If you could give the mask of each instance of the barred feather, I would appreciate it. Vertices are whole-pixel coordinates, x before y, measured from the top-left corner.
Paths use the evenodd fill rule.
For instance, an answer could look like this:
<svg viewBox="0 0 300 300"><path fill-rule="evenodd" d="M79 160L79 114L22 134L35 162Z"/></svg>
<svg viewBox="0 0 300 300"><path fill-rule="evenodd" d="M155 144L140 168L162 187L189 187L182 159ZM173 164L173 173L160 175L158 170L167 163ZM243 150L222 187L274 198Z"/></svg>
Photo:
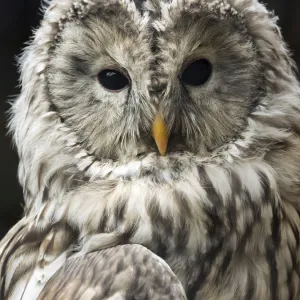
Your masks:
<svg viewBox="0 0 300 300"><path fill-rule="evenodd" d="M19 179L24 189L25 201L25 215L0 243L0 299L46 299L91 296L121 298L133 292L144 300L153 286L159 290L161 300L168 291L161 283L175 287L170 290L185 299L183 288L188 299L228 300L235 299L298 300L300 296L300 89L293 71L294 65L285 46L274 18L255 0L146 1L139 11L131 0L104 1L100 0L53 0L45 13L45 18L21 60L22 93L12 106L11 130L20 155ZM111 43L112 35L101 34L100 43L89 29L92 25L116 32L115 41L120 40L120 47L110 48L125 66L136 72L130 104L123 111L125 100L118 95L112 105L107 98L102 104L93 93L93 85L71 84L78 70L69 64L71 50L85 58L78 43L72 43L72 39L86 38L90 56L97 55L94 44L101 46ZM200 22L201 38L211 40L215 50L224 55L223 67L227 70L218 78L221 90L206 91L207 99L192 99L174 83L178 69L184 59L183 46L192 53L198 49L199 39L195 42L193 21L188 32L184 26L189 19ZM163 157L156 154L147 133L159 105L166 115L174 151ZM143 275L132 292L137 274L153 272L148 283L147 275ZM177 151L178 135L185 151ZM97 290L96 286L108 286L111 291ZM219 42L228 50L225 54L218 48ZM209 101L211 97L219 104L217 108ZM209 31L205 20L211 21Z"/></svg>

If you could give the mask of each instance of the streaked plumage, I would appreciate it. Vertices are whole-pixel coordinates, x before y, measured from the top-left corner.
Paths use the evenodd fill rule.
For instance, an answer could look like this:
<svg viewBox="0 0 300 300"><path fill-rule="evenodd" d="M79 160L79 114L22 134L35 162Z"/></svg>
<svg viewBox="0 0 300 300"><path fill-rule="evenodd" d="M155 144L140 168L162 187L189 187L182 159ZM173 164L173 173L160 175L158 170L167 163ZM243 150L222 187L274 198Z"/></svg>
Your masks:
<svg viewBox="0 0 300 300"><path fill-rule="evenodd" d="M66 300L87 299L139 299L143 300L170 299L186 300L185 294L180 282L165 262L149 250L139 245L123 245L84 255L81 257L70 259L56 275L46 285L38 299L43 300L62 299Z"/></svg>
<svg viewBox="0 0 300 300"><path fill-rule="evenodd" d="M140 253L161 265L161 278L170 278L180 294L180 288L172 273L179 279L188 299L225 300L298 300L300 295L300 88L294 73L294 65L282 39L274 17L257 0L175 0L171 1L89 0L53 0L45 13L45 17L33 40L21 59L22 92L12 107L11 127L20 157L19 179L24 189L25 207L24 217L0 243L1 299L36 299L41 290L51 300L51 286L60 284L60 276L65 277L63 282L78 289L77 275L88 280L88 264L93 262L95 271L107 267L104 253L115 254L118 261L130 264L135 256L117 255L127 248L134 252L141 246L117 246L127 244L144 245ZM202 58L208 59L214 69L208 81L200 86L185 85L182 74L190 64ZM126 88L112 92L102 87L97 80L99 72L108 67L118 69L126 75L130 84ZM150 134L158 114L163 120L159 129L168 130L168 145L166 156L160 156ZM148 293L151 285L144 285L145 277L141 277L142 293ZM100 271L95 278L97 282L105 282ZM95 282L89 282L86 288L94 290ZM160 256L172 269L161 262L156 255Z"/></svg>

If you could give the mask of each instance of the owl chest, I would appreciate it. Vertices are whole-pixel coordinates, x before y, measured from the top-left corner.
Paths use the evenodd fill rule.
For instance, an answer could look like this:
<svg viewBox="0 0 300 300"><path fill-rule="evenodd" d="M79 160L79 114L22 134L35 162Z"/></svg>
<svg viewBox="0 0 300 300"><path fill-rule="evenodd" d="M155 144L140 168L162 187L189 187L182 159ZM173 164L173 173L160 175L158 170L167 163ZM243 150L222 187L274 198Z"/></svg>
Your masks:
<svg viewBox="0 0 300 300"><path fill-rule="evenodd" d="M280 210L276 208L276 200L269 188L261 189L261 194L250 192L233 185L224 193L211 184L204 186L196 185L191 182L176 185L171 188L166 186L154 189L138 188L130 193L131 197L127 198L126 205L117 211L122 213L108 219L105 231L113 232L123 230L124 238L121 243L133 243L142 244L164 259L180 279L189 296L189 299L244 299L245 290L249 289L249 296L253 292L258 296L269 293L270 279L270 262L276 260L276 253L275 248L279 247L278 243ZM255 280L259 280L261 284L261 290L254 291L251 286ZM264 201L267 196L269 202ZM248 283L247 278L253 280ZM232 294L234 289L236 294ZM230 285L226 286L227 281Z"/></svg>
<svg viewBox="0 0 300 300"><path fill-rule="evenodd" d="M205 186L188 179L173 185L160 185L154 186L144 182L137 184L123 182L113 186L102 186L97 183L87 189L81 188L77 191L65 196L66 202L61 206L48 204L41 216L57 225L49 224L50 232L41 245L39 252L46 256L51 252L53 262L57 260L63 252L73 255L69 250L79 242L82 254L121 244L142 244L164 259L181 281L188 294L189 299L255 299L243 294L248 290L250 295L254 292L257 300L262 298L263 293L269 294L272 262L276 262L276 249L279 249L277 233L279 235L279 211L275 206L276 202L269 190L263 188L260 195L234 186L226 192L207 182ZM254 290L253 285L257 279L260 283L260 289ZM232 293L233 289L237 294L241 293L241 297L235 297ZM267 193L269 202L262 203ZM48 245L55 245L55 250ZM61 237L69 237L69 241ZM47 218L49 213L53 218ZM41 263L41 269L46 268Z"/></svg>

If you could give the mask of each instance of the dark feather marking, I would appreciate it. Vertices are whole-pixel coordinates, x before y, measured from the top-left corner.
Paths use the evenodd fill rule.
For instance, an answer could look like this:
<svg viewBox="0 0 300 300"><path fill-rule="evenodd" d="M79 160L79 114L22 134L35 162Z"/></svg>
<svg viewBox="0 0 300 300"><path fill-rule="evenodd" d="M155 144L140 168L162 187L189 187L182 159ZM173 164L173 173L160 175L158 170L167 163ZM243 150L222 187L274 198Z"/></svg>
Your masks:
<svg viewBox="0 0 300 300"><path fill-rule="evenodd" d="M42 180L42 176L44 172L44 171L46 168L46 163L40 163L39 166L37 173L38 174L37 177L38 188L40 191Z"/></svg>
<svg viewBox="0 0 300 300"><path fill-rule="evenodd" d="M83 272L82 277L85 281L86 280L88 279L92 284L93 280L89 278L91 277L93 278L96 272L95 271L95 267L94 267L97 262L96 263L95 257L92 257L92 261L94 261L94 262L93 266L89 268L85 267L83 268ZM111 261L112 260L108 261L111 262Z"/></svg>
<svg viewBox="0 0 300 300"><path fill-rule="evenodd" d="M103 280L102 289L103 287L103 297L104 299L108 297L110 289L114 281L114 276L113 278L112 274L106 273L106 277Z"/></svg>
<svg viewBox="0 0 300 300"><path fill-rule="evenodd" d="M294 300L295 292L293 286L292 277L293 279L293 271L294 273L293 269L289 269L291 270L288 270L287 275L287 281L289 297L288 299L290 300Z"/></svg>
<svg viewBox="0 0 300 300"><path fill-rule="evenodd" d="M248 241L251 240L250 238L252 234L253 228L253 224L247 224L246 229L244 232L244 233L241 238L236 251L239 253L243 253L245 252L245 248L246 246Z"/></svg>
<svg viewBox="0 0 300 300"><path fill-rule="evenodd" d="M248 274L247 287L246 289L245 300L252 300L254 299L255 287L254 280L252 275Z"/></svg>
<svg viewBox="0 0 300 300"><path fill-rule="evenodd" d="M235 229L236 228L237 214L236 202L237 200L236 198L240 196L242 193L242 186L241 181L237 174L236 173L232 171L233 172L230 172L231 192L231 196L232 198L230 202L233 205L229 205L227 209L227 215L231 228Z"/></svg>
<svg viewBox="0 0 300 300"><path fill-rule="evenodd" d="M270 188L270 182L266 175L260 171L257 172L260 179L261 184L262 184L264 195L264 197L262 197L262 201L266 204L269 204L272 200L273 202L274 197L272 197L272 192Z"/></svg>
<svg viewBox="0 0 300 300"><path fill-rule="evenodd" d="M215 241L215 245L214 245L209 249L208 249L207 253L200 255L199 256L197 264L199 267L200 271L198 276L194 283L190 286L188 287L187 294L187 298L190 300L195 300L196 294L197 292L203 285L211 270L212 266L217 258L218 254L222 252L224 243L223 239L220 239Z"/></svg>
<svg viewBox="0 0 300 300"><path fill-rule="evenodd" d="M96 161L94 158L93 161L81 171L84 173L86 173L90 168ZM84 158L86 157L81 157Z"/></svg>
<svg viewBox="0 0 300 300"><path fill-rule="evenodd" d="M49 105L49 111L56 112L58 111L58 109L56 105L50 100ZM64 119L63 121L62 117L59 116L62 123L64 123ZM50 99L52 98L47 98Z"/></svg>
<svg viewBox="0 0 300 300"><path fill-rule="evenodd" d="M15 285L22 277L22 276L31 271L35 266L35 261L33 260L25 260L22 265L22 268L16 268L10 280L10 284L8 285L7 290L10 294L12 292ZM38 243L30 243L26 245L26 249L25 250L23 246L23 249L19 248L18 250L22 250L23 251L18 251L20 252L19 254L16 250L16 257L20 257L22 255L26 256L29 252L31 253L36 252L36 258L38 254L39 247Z"/></svg>
<svg viewBox="0 0 300 300"><path fill-rule="evenodd" d="M42 199L42 203L44 203L48 201L49 199L49 187L46 186L43 191Z"/></svg>
<svg viewBox="0 0 300 300"><path fill-rule="evenodd" d="M251 210L252 211L253 221L259 222L261 219L261 209L260 205L256 204L254 200L253 198L252 200L249 190L245 190L244 193L242 201L244 201L248 206Z"/></svg>
<svg viewBox="0 0 300 300"><path fill-rule="evenodd" d="M281 240L281 233L280 228L281 224L280 211L273 206L272 208L273 212L272 227L272 238L274 246L276 251L279 249Z"/></svg>
<svg viewBox="0 0 300 300"><path fill-rule="evenodd" d="M141 11L143 7L143 5L146 0L133 0L133 2L134 2L136 7L138 11Z"/></svg>
<svg viewBox="0 0 300 300"><path fill-rule="evenodd" d="M156 248L156 254L163 258L167 256L168 249L167 251L167 245L170 245L173 234L173 221L171 217L172 216L170 216L163 218L160 211L159 206L156 202L155 199L151 199L151 201L149 201L148 208L147 210L150 217L153 228L153 237L152 239L154 244Z"/></svg>
<svg viewBox="0 0 300 300"><path fill-rule="evenodd" d="M272 215L273 215L271 227L272 227L272 238L273 244L276 250L279 248L281 239L280 232L280 223L281 225L280 219L281 221L280 208L276 202L276 197L270 186L270 182L266 176L266 175L261 172L258 172L259 177L261 182L263 186L263 202L269 205L272 205Z"/></svg>
<svg viewBox="0 0 300 300"><path fill-rule="evenodd" d="M276 253L280 245L281 240L280 229L280 214L279 207L275 207L276 203L275 204L276 199L270 188L270 182L263 173L259 173L261 181L264 187L264 197L263 199L264 203L272 204L272 210L273 216L271 226L271 236L266 242L266 258L269 266L270 276L270 288L272 299L277 300L278 298L278 270L277 266Z"/></svg>
<svg viewBox="0 0 300 300"><path fill-rule="evenodd" d="M117 273L121 273L121 271L125 269L124 261L123 260L119 260L117 264L116 271Z"/></svg>
<svg viewBox="0 0 300 300"><path fill-rule="evenodd" d="M127 206L127 201L118 201L118 203L115 210L114 211L114 215L118 223L122 223L124 219L125 215L125 211Z"/></svg>
<svg viewBox="0 0 300 300"><path fill-rule="evenodd" d="M296 243L296 247L299 248L300 248L300 228L298 228L295 224L291 222L290 218L289 218L284 210L282 210L283 219L287 222L292 231L295 238Z"/></svg>
<svg viewBox="0 0 300 300"><path fill-rule="evenodd" d="M221 196L219 195L213 186L211 181L208 176L204 168L205 167L199 166L197 167L200 180L202 183L204 188L207 193L207 197L212 203L215 207L219 208L223 205L221 200L220 199Z"/></svg>
<svg viewBox="0 0 300 300"><path fill-rule="evenodd" d="M191 210L187 200L182 193L176 192L174 194L174 198L177 203L180 210L180 213L179 228L177 228L174 238L177 253L178 252L180 252L184 250L188 241L190 237L190 229L188 220L191 220L192 216Z"/></svg>
<svg viewBox="0 0 300 300"><path fill-rule="evenodd" d="M274 300L278 300L278 273L277 264L274 246L271 240L269 240L267 241L266 250L266 259L268 263L269 268L270 280L270 287L271 299Z"/></svg>
<svg viewBox="0 0 300 300"><path fill-rule="evenodd" d="M167 245L163 239L158 233L154 233L153 236L153 243L155 247L155 253L159 256L164 259L167 257L168 250Z"/></svg>
<svg viewBox="0 0 300 300"><path fill-rule="evenodd" d="M189 222L185 219L183 214L181 214L180 217L179 224L179 228L176 228L175 232L174 233L174 241L176 249L175 250L177 254L183 252L186 248L186 246L189 240L190 236L190 229Z"/></svg>
<svg viewBox="0 0 300 300"><path fill-rule="evenodd" d="M119 244L125 244L129 243L130 239L133 237L136 232L138 228L138 222L132 222L134 223L129 226L131 227L126 228L125 232L123 232L120 236L120 240Z"/></svg>
<svg viewBox="0 0 300 300"><path fill-rule="evenodd" d="M232 260L233 252L234 251L228 251L224 258L223 259L222 263L221 264L219 272L220 278L222 281L222 276L224 276L227 271L230 264Z"/></svg>
<svg viewBox="0 0 300 300"><path fill-rule="evenodd" d="M6 266L8 262L10 255L12 255L14 251L16 251L15 247L17 243L10 249L10 247L12 243L13 243L17 236L21 234L21 232L25 227L25 225L22 225L11 238L6 245L6 249L9 249L9 251L8 252L4 251L2 253L0 256L0 261L2 261L4 253L6 256L1 266L0 267L0 280L1 278L0 285L0 299L6 299L4 298L5 292L5 275Z"/></svg>
<svg viewBox="0 0 300 300"><path fill-rule="evenodd" d="M10 246L14 241L18 234L20 234L20 233L25 227L25 225L24 225L20 227L11 238L7 243L5 249L9 249ZM0 255L0 261L1 261L5 253L5 251L3 251ZM2 270L3 265L2 264L0 271L0 273L1 277L4 273L3 272L3 268Z"/></svg>
<svg viewBox="0 0 300 300"><path fill-rule="evenodd" d="M218 211L216 207L211 207L213 208L203 208L203 212L205 213L207 217L205 223L207 232L210 237L210 239L217 239L222 237L226 235L225 227L224 224L224 220L219 215Z"/></svg>
<svg viewBox="0 0 300 300"><path fill-rule="evenodd" d="M207 194L208 199L212 201L213 207L204 207L203 210L206 215L207 215L206 228L211 240L216 239L220 239L226 235L226 232L224 224L224 215L222 215L224 211L224 206L221 200L219 195L214 188L203 167L198 167L198 171L199 177L202 182L204 187Z"/></svg>
<svg viewBox="0 0 300 300"><path fill-rule="evenodd" d="M299 278L300 280L300 268L299 266L300 262L298 258L297 257L297 253L293 248L292 250L290 245L288 245L288 247L290 254L292 262L293 270L295 271Z"/></svg>
<svg viewBox="0 0 300 300"><path fill-rule="evenodd" d="M99 233L103 233L106 232L107 223L108 219L108 215L106 209L105 207L102 215L100 219L100 221L98 227L98 231Z"/></svg>
<svg viewBox="0 0 300 300"><path fill-rule="evenodd" d="M21 237L21 239L16 242L13 246L6 254L6 256L1 267L1 275L0 299L5 299L5 288L6 278L3 274L5 274L6 267L8 263L10 258L14 255L21 245L36 242L40 242L43 235L41 232L35 231L33 229L30 231L25 235ZM21 234L20 230L19 232L18 230L18 234ZM7 293L9 293L9 290L7 290Z"/></svg>
<svg viewBox="0 0 300 300"><path fill-rule="evenodd" d="M133 279L128 290L126 292L125 299L128 300L135 299L135 295L138 291L137 292L137 288L139 285L139 279L141 275L140 265L139 264L136 260L136 257L132 256L133 270L134 270ZM146 299L148 298L147 296Z"/></svg>
<svg viewBox="0 0 300 300"><path fill-rule="evenodd" d="M269 264L270 274L270 286L272 297L274 300L278 299L278 271L277 266L276 253L280 245L281 236L280 235L280 218L278 210L273 206L272 209L273 209L272 230L272 241L270 240L267 241L268 245L267 246L267 259Z"/></svg>

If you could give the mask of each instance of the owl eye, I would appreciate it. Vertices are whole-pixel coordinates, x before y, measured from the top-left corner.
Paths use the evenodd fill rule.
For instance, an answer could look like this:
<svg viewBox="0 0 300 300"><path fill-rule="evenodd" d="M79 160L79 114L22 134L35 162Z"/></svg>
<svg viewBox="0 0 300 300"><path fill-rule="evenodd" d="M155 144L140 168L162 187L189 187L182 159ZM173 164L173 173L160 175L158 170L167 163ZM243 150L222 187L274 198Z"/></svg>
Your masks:
<svg viewBox="0 0 300 300"><path fill-rule="evenodd" d="M195 86L199 86L204 84L209 78L212 72L212 66L210 62L208 60L204 59L200 59L195 61L188 65L181 75L181 79L183 83L188 85Z"/></svg>
<svg viewBox="0 0 300 300"><path fill-rule="evenodd" d="M120 72L113 69L103 69L98 75L98 79L101 85L106 89L112 91L119 91L125 88L125 87L129 85L129 81L128 79L125 75Z"/></svg>

